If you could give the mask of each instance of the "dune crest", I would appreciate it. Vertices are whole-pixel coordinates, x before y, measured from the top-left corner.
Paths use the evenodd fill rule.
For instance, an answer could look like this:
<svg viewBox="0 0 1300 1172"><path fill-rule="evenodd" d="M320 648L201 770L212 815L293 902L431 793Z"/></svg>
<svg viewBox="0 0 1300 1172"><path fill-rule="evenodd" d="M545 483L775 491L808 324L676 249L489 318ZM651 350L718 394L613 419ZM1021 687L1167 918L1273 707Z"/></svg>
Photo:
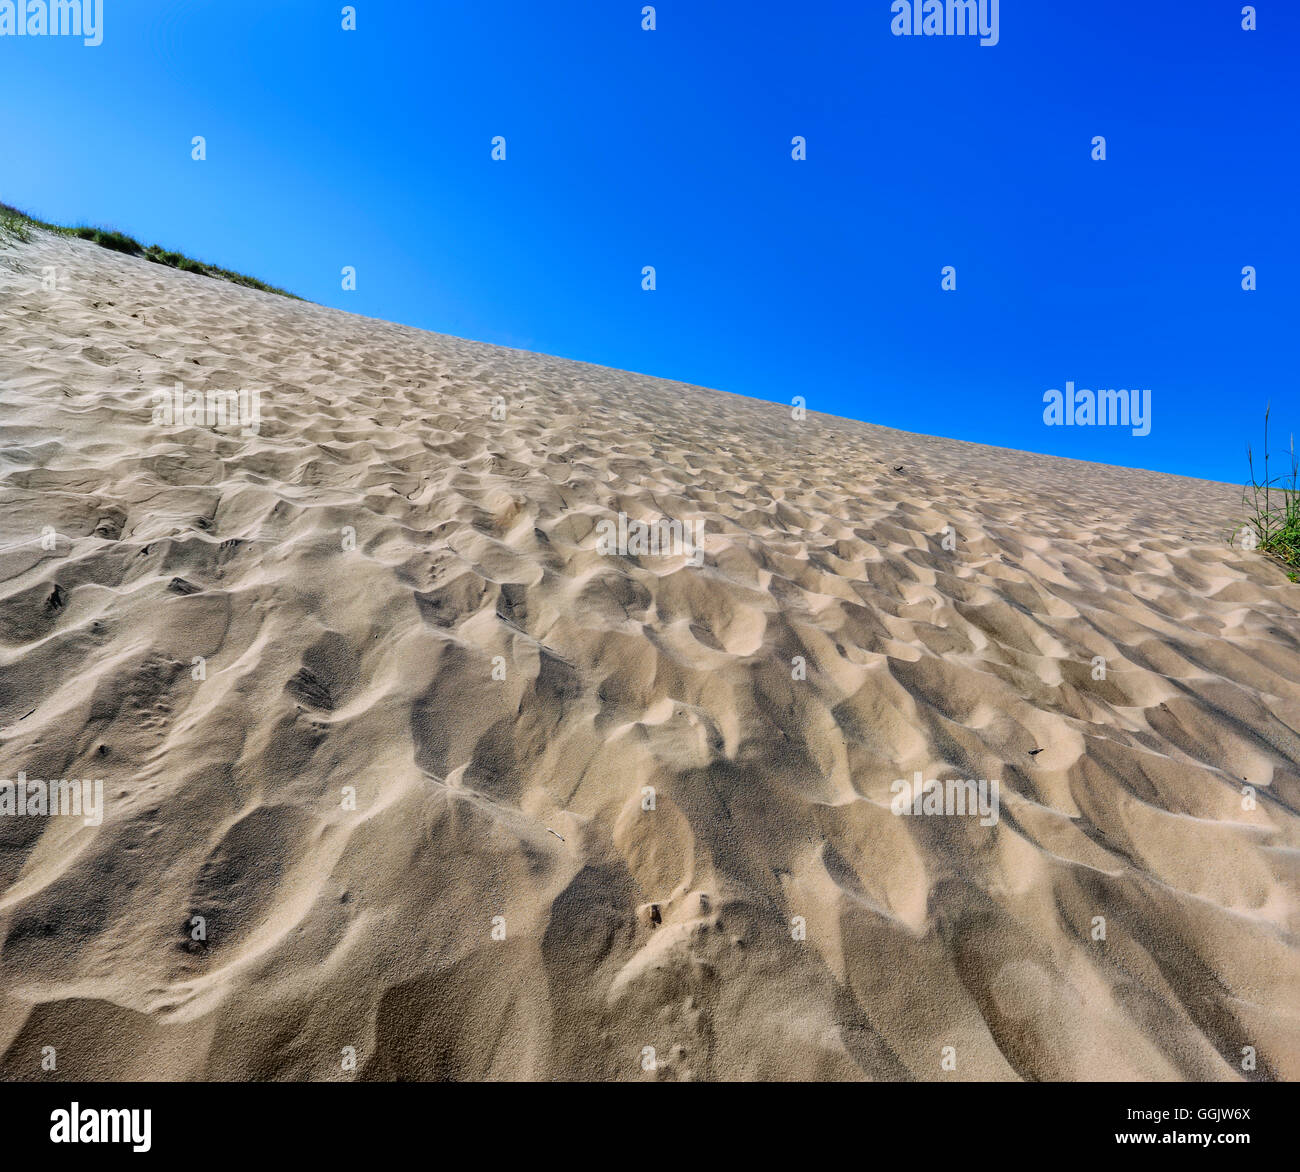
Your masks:
<svg viewBox="0 0 1300 1172"><path fill-rule="evenodd" d="M1299 1076L1300 591L1268 560L1223 544L1241 500L1234 487L911 435L698 388L425 333L179 272L38 231L0 247L0 779L103 779L103 817L0 815L0 1076L9 1079L827 1078L832 1079L1290 1079ZM999 782L997 819L897 810L895 783L915 778Z"/></svg>

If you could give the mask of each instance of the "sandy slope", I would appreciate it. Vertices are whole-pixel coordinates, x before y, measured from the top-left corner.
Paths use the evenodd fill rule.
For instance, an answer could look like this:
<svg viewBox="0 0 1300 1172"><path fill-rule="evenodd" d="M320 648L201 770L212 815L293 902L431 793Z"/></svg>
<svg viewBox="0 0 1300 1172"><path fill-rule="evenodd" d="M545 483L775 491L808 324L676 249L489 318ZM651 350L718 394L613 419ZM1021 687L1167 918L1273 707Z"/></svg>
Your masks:
<svg viewBox="0 0 1300 1172"><path fill-rule="evenodd" d="M75 818L0 817L0 1074L8 1078L1295 1078L1300 1072L1296 891L1300 840L1300 589L1260 557L1224 547L1240 498L1233 487L958 444L789 410L710 391L422 333L181 273L41 234L0 254L0 777L104 779L106 811L98 828ZM154 425L151 393L180 380L191 389L263 388L261 434ZM602 556L594 525L616 513L707 520L704 566L669 556ZM1001 780L1001 821L894 815L890 784L919 770L927 777ZM57 267L63 291L40 291L45 265ZM1259 789L1255 809L1242 809L1242 779Z"/></svg>

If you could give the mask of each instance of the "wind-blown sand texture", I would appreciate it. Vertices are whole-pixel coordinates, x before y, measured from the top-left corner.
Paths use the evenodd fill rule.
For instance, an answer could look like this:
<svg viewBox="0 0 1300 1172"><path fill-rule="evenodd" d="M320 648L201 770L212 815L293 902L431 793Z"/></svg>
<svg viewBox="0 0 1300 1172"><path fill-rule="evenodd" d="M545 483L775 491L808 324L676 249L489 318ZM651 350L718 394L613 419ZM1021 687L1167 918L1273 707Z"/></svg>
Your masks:
<svg viewBox="0 0 1300 1172"><path fill-rule="evenodd" d="M9 1079L485 1078L1274 1079L1300 1075L1297 880L1300 839L1300 590L1270 561L1224 543L1241 507L1235 487L915 436L674 383L443 337L264 294L38 232L0 251L0 777L104 779L104 818L0 816L0 1074ZM153 392L180 382L193 391L263 388L261 433L154 424ZM618 514L706 521L705 561L598 553L595 524ZM913 777L1001 780L1001 820L891 813L891 782ZM41 291L44 267L57 269L60 291Z"/></svg>

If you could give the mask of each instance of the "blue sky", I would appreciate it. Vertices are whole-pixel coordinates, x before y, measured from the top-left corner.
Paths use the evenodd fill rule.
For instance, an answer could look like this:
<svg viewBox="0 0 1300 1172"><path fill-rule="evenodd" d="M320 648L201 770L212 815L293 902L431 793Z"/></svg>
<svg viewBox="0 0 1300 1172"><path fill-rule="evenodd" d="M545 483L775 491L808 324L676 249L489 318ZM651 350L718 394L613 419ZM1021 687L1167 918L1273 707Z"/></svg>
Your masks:
<svg viewBox="0 0 1300 1172"><path fill-rule="evenodd" d="M341 29L341 3L278 0L272 5L104 0L104 44L92 49L71 38L0 37L0 199L56 221L103 224L283 286L320 303L452 334L715 387L914 431L1238 482L1271 398L1277 447L1299 426L1297 261L1300 5L1264 0L1255 33L1241 30L1241 3L1224 0L1002 0L997 47L966 37L894 37L889 0L823 0L802 6L765 0L663 0L653 33L641 30L642 0L360 1L355 33ZM1151 388L1152 429L1044 426L1043 393L1070 381L1087 388ZM1242 291L1244 265L1257 266L1258 291ZM1107 161L1091 160L1093 135L1107 137ZM356 266L357 291L342 291L342 266ZM656 266L657 290L641 290L642 266ZM506 136L507 161L491 161L494 135ZM193 136L207 138L207 161L191 160ZM791 160L793 136L807 138L807 161ZM940 289L945 265L956 267L957 291Z"/></svg>

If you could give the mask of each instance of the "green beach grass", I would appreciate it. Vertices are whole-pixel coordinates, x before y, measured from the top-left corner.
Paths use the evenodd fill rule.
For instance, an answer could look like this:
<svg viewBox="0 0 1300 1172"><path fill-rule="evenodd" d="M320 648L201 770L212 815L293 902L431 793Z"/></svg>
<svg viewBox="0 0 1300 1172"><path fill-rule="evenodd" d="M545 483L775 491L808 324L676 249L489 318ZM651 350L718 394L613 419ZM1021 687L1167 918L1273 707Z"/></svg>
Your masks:
<svg viewBox="0 0 1300 1172"><path fill-rule="evenodd" d="M1291 582L1300 582L1300 458L1296 451L1294 434L1290 442L1290 474L1270 475L1269 429L1271 404L1266 408L1265 419L1262 479L1257 477L1253 451L1248 447L1250 479L1244 490L1243 502L1246 507L1245 526L1253 537L1253 547L1281 563L1286 569Z"/></svg>
<svg viewBox="0 0 1300 1172"><path fill-rule="evenodd" d="M166 250L157 245L146 246L124 233L85 226L63 226L44 222L8 205L0 203L0 235L23 241L29 240L33 229L40 229L70 237L87 240L108 249L170 267L297 300L303 299L283 289L269 285L252 277L198 261L175 251Z"/></svg>

